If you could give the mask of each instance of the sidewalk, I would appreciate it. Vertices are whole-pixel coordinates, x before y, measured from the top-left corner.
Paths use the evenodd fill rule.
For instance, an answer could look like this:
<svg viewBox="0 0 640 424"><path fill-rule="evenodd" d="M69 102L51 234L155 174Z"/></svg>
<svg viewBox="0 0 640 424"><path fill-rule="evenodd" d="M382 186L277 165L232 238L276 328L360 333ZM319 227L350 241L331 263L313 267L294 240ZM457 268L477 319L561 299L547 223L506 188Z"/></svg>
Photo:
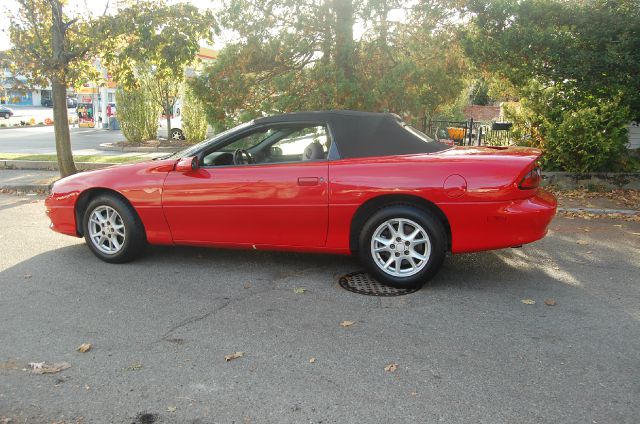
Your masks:
<svg viewBox="0 0 640 424"><path fill-rule="evenodd" d="M38 170L0 169L0 191L15 191L19 193L24 192L48 193L52 184L61 177L58 171Z"/></svg>

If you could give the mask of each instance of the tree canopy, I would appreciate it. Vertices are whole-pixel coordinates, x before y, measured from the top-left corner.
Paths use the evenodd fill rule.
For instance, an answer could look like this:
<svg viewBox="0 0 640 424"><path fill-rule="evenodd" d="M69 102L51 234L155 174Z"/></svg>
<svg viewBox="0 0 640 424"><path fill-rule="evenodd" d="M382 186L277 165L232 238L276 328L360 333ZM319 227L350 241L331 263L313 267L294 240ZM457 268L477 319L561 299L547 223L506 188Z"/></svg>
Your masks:
<svg viewBox="0 0 640 424"><path fill-rule="evenodd" d="M568 0L469 0L464 11L469 14L470 25L465 28L463 39L465 51L475 65L506 80L516 89L525 110L511 111L511 116L526 136L522 141L547 149L546 162L552 168L582 172L623 169L628 165L624 146L627 141L625 127L632 118L640 118L640 12L635 0Z"/></svg>
<svg viewBox="0 0 640 424"><path fill-rule="evenodd" d="M58 163L62 177L76 172L71 151L66 99L66 91L68 86L78 85L97 77L97 72L92 64L94 51L104 39L109 27L106 16L69 17L63 7L65 2L60 0L18 0L18 10L16 15L12 16L9 32L13 47L8 53L13 73L26 77L31 84L45 86L51 84L54 109L54 122Z"/></svg>
<svg viewBox="0 0 640 424"><path fill-rule="evenodd" d="M397 112L417 118L436 111L441 104L454 99L461 88L462 76L466 67L450 21L454 11L448 1L391 2L387 1L317 0L302 2L291 0L229 0L219 18L236 35L235 40L222 50L215 64L193 83L206 107L210 122L219 126L229 125L225 121L266 113L339 108ZM362 29L362 36L354 37L354 25ZM404 17L392 20L392 13Z"/></svg>

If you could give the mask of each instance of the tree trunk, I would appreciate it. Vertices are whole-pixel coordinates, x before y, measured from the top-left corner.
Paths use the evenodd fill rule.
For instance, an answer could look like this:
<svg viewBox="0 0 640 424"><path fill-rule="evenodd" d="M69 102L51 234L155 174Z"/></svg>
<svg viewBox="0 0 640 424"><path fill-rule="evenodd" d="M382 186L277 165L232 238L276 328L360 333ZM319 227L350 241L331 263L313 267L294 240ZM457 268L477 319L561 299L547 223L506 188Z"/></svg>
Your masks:
<svg viewBox="0 0 640 424"><path fill-rule="evenodd" d="M58 164L61 176L64 177L71 175L77 172L72 155L66 99L66 72L68 61L65 45L66 31L66 25L63 20L62 5L61 1L51 1L52 16L51 41L53 61L56 65L55 75L52 79L52 95L54 118L54 129Z"/></svg>
<svg viewBox="0 0 640 424"><path fill-rule="evenodd" d="M53 105L54 127L55 139L58 165L61 177L65 177L73 174L77 172L72 154L66 99L66 80L58 78L52 82L52 95Z"/></svg>
<svg viewBox="0 0 640 424"><path fill-rule="evenodd" d="M349 107L348 101L353 97L345 88L349 87L353 78L354 56L354 42L353 38L354 10L352 0L333 0L333 11L336 17L335 38L335 60L336 66L342 77L346 81L346 86L338 87L338 91L337 95L340 107Z"/></svg>
<svg viewBox="0 0 640 424"><path fill-rule="evenodd" d="M163 108L164 109L166 114L167 130L167 137L170 142L172 140L171 127L171 109L169 105L168 106L168 101L169 100L165 99L165 104Z"/></svg>
<svg viewBox="0 0 640 424"><path fill-rule="evenodd" d="M354 45L353 36L354 14L352 0L334 0L333 7L336 18L335 40L336 50L336 64L338 69L342 70L347 79L351 79L353 72L353 63Z"/></svg>

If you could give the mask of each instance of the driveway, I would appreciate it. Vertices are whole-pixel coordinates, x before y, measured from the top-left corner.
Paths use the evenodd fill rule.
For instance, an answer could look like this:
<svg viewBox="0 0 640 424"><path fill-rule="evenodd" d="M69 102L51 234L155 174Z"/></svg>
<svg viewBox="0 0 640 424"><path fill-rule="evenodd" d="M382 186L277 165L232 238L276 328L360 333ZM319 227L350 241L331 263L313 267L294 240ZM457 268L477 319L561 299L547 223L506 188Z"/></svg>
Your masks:
<svg viewBox="0 0 640 424"><path fill-rule="evenodd" d="M0 342L0 422L130 423L134 422L193 423L636 423L640 412L640 275L640 222L556 218L547 239L521 248L449 257L437 278L422 290L406 296L378 298L349 293L336 284L339 275L361 268L349 257L213 249L154 247L141 260L125 265L111 265L98 261L80 241L48 231L41 198L0 195ZM25 370L30 362L68 362L72 367L56 374L38 375ZM84 342L94 345L86 354L75 351ZM245 356L226 362L224 356L241 351ZM545 299L555 299L555 306L545 306ZM343 320L355 322L342 328Z"/></svg>

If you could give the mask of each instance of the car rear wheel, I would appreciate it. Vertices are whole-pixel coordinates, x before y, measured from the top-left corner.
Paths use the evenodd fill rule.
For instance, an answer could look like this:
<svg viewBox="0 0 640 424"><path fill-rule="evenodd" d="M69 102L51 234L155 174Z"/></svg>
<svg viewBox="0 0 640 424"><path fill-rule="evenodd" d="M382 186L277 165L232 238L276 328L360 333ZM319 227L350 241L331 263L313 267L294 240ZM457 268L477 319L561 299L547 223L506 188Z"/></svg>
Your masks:
<svg viewBox="0 0 640 424"><path fill-rule="evenodd" d="M10 114L8 113L3 113L2 115L4 119L8 119L10 118Z"/></svg>
<svg viewBox="0 0 640 424"><path fill-rule="evenodd" d="M392 205L379 210L370 217L362 228L358 252L360 259L367 269L370 275L382 283L399 288L413 288L420 287L437 273L443 262L446 251L446 232L441 222L428 211L408 205Z"/></svg>
<svg viewBox="0 0 640 424"><path fill-rule="evenodd" d="M171 130L170 138L173 140L184 140L185 138L183 131L180 129L175 128Z"/></svg>
<svg viewBox="0 0 640 424"><path fill-rule="evenodd" d="M83 227L85 239L88 246L97 257L109 263L122 263L132 260L141 254L146 244L146 239L143 225L136 213L130 205L118 197L111 195L101 195L92 200L87 207L83 221Z"/></svg>

